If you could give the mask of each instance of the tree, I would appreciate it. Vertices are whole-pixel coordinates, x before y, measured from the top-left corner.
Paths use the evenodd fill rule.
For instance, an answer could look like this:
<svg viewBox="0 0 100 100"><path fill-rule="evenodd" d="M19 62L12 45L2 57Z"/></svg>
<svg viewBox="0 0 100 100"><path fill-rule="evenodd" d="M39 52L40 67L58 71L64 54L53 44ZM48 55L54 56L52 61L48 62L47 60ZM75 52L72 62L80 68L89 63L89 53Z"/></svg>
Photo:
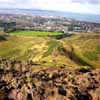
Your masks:
<svg viewBox="0 0 100 100"><path fill-rule="evenodd" d="M8 30L8 25L6 23L4 26L4 32L6 32L7 34Z"/></svg>
<svg viewBox="0 0 100 100"><path fill-rule="evenodd" d="M15 30L16 22L12 22L8 23L4 23L3 28L4 26L4 32L9 33L7 32L14 31Z"/></svg>

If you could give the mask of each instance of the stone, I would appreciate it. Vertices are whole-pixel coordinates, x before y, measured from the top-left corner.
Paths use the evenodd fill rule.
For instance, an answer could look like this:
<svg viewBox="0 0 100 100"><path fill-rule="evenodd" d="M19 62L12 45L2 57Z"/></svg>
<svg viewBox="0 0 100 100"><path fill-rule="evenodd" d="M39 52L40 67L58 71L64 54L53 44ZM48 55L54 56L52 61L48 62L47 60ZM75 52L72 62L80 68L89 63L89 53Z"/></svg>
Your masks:
<svg viewBox="0 0 100 100"><path fill-rule="evenodd" d="M27 100L33 100L32 97L32 95L30 94L27 95Z"/></svg>
<svg viewBox="0 0 100 100"><path fill-rule="evenodd" d="M62 86L58 88L58 93L63 96L66 96L66 91Z"/></svg>

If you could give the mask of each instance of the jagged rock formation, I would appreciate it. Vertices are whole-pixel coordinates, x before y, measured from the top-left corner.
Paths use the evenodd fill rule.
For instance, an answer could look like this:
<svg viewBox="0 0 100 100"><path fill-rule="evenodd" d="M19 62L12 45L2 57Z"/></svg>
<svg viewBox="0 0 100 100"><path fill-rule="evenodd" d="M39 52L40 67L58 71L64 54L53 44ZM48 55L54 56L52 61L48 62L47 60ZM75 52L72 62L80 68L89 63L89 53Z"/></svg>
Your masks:
<svg viewBox="0 0 100 100"><path fill-rule="evenodd" d="M38 66L31 61L23 62L9 59L1 58L0 59L0 100L100 100L100 69L81 69L71 70L67 68L62 67L60 68L55 68L51 67L42 69L41 68L33 69L33 68Z"/></svg>

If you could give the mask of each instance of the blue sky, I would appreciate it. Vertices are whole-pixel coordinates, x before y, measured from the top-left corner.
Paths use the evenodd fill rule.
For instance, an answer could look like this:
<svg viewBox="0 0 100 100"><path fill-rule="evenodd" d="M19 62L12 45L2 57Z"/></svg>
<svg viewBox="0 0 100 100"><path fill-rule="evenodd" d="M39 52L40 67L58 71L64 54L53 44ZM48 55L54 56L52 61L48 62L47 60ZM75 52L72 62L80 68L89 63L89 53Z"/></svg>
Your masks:
<svg viewBox="0 0 100 100"><path fill-rule="evenodd" d="M73 12L84 13L99 14L100 14L100 0L0 0L0 8L20 8L31 9L35 9L50 10L62 11L69 12Z"/></svg>

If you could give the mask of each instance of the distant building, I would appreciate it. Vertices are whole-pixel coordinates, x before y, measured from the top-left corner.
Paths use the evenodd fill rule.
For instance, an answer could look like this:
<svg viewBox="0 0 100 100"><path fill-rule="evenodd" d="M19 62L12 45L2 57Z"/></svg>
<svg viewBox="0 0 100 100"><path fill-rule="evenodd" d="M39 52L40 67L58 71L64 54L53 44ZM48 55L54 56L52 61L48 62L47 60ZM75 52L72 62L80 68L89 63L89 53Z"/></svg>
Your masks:
<svg viewBox="0 0 100 100"><path fill-rule="evenodd" d="M100 27L95 27L94 30L94 32L100 32Z"/></svg>

